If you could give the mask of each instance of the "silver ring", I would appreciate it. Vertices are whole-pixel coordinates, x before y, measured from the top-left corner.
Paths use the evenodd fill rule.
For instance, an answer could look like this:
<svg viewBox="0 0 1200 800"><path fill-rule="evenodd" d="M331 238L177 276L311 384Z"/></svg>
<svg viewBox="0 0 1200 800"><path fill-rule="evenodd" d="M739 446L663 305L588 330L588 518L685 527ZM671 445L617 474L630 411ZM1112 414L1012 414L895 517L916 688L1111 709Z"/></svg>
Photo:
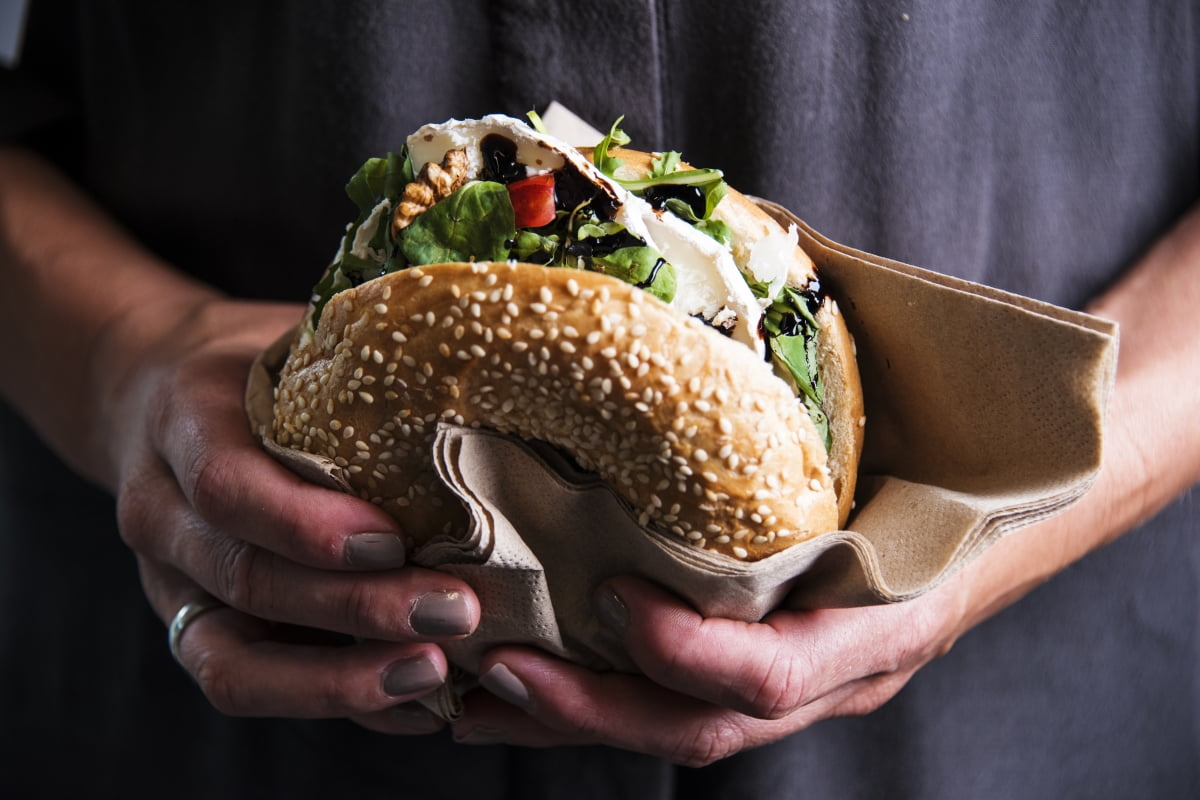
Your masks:
<svg viewBox="0 0 1200 800"><path fill-rule="evenodd" d="M176 661L182 663L179 648L182 636L187 627L199 617L208 612L226 606L211 596L201 600L186 603L176 614L169 625L168 642L170 650Z"/></svg>

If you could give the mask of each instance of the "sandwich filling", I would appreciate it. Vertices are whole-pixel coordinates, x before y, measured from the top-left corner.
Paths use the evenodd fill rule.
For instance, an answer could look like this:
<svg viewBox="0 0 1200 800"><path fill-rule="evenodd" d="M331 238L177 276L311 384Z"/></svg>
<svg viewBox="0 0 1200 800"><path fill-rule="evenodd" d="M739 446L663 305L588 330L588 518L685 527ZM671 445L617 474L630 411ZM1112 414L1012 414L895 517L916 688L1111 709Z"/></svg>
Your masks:
<svg viewBox="0 0 1200 800"><path fill-rule="evenodd" d="M448 262L511 261L602 273L624 281L741 342L772 363L776 373L791 384L829 450L829 425L823 406L824 392L817 364L817 310L825 300L815 276L799 287L788 284L789 250L796 248L796 231L780 231L756 242L743 266L734 261L729 226L712 214L728 190L720 170L684 168L677 152L656 154L646 175L629 170L613 150L630 142L616 121L590 158L545 132L534 114L529 125L509 117L495 116L424 126L410 136L401 152L367 160L345 188L360 213L348 228L329 268L314 290L303 334L311 336L328 301L339 292L387 274L412 267Z"/></svg>

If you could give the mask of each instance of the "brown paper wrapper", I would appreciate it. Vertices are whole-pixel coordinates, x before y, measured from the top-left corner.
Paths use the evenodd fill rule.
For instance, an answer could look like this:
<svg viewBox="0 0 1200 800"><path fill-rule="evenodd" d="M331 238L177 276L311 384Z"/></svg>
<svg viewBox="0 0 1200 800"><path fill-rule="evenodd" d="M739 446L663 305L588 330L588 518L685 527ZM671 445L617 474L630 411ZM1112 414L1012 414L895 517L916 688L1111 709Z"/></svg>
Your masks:
<svg viewBox="0 0 1200 800"><path fill-rule="evenodd" d="M625 503L594 476L580 472L549 448L485 430L443 426L435 440L433 458L442 478L469 510L472 526L461 538L439 537L410 555L411 563L455 574L476 589L484 614L472 637L443 646L456 670L445 690L422 701L444 718L454 719L482 655L495 644L531 644L595 669L635 669L618 642L593 616L589 597L600 581L617 574L639 574L676 592L704 614L754 621L780 605L815 608L897 602L918 596L942 582L1005 534L1062 510L1087 491L1100 467L1104 417L1115 373L1117 327L1104 320L856 251L822 237L779 206L759 200L761 206L786 225L794 225L855 338L868 419L856 510L845 530L825 534L759 561L746 563L697 549L673 537L641 528ZM246 400L252 425L274 456L307 479L335 489L350 490L339 469L328 459L281 448L270 439L274 378L289 352L290 335L263 354L252 373Z"/></svg>

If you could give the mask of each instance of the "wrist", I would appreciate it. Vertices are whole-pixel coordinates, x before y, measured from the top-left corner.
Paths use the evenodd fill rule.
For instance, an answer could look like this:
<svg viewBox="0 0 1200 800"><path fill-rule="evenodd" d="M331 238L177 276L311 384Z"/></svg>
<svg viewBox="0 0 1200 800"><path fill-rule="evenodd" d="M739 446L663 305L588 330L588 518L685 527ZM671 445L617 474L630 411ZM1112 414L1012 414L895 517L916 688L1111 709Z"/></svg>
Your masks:
<svg viewBox="0 0 1200 800"><path fill-rule="evenodd" d="M156 395L171 391L170 367L172 350L182 350L189 329L220 296L213 291L164 270L160 278L139 287L97 328L85 377L88 397L92 405L83 422L87 427L82 438L89 460L87 467L90 476L114 491L126 460L126 445L140 440L130 426L146 426L148 416L161 400Z"/></svg>

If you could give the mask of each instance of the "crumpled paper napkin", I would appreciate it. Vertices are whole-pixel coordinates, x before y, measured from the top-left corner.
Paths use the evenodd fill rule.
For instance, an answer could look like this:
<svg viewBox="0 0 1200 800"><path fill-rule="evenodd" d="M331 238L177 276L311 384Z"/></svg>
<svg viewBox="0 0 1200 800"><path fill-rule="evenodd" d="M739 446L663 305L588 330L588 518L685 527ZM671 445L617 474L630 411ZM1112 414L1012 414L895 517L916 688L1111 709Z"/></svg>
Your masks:
<svg viewBox="0 0 1200 800"><path fill-rule="evenodd" d="M1115 374L1117 332L1114 323L857 251L818 235L780 206L758 201L785 225L794 225L855 337L868 417L856 509L845 530L826 534L756 562L741 562L694 548L669 535L642 529L624 502L594 475L584 473L547 446L480 429L442 426L433 445L436 469L470 512L470 529L431 541L409 556L411 563L455 574L471 584L480 598L484 618L473 636L444 646L455 669L448 686L423 701L446 720L456 718L481 656L495 644L530 644L596 669L634 669L616 639L594 618L589 601L595 586L614 574L638 574L670 588L704 614L756 621L781 604L812 608L904 601L935 587L1008 532L1058 512L1087 492L1100 467L1105 413ZM276 457L310 480L348 491L340 469L327 459L279 447L270 438L274 379L292 340L287 337L263 354L252 373L246 400L252 427Z"/></svg>

